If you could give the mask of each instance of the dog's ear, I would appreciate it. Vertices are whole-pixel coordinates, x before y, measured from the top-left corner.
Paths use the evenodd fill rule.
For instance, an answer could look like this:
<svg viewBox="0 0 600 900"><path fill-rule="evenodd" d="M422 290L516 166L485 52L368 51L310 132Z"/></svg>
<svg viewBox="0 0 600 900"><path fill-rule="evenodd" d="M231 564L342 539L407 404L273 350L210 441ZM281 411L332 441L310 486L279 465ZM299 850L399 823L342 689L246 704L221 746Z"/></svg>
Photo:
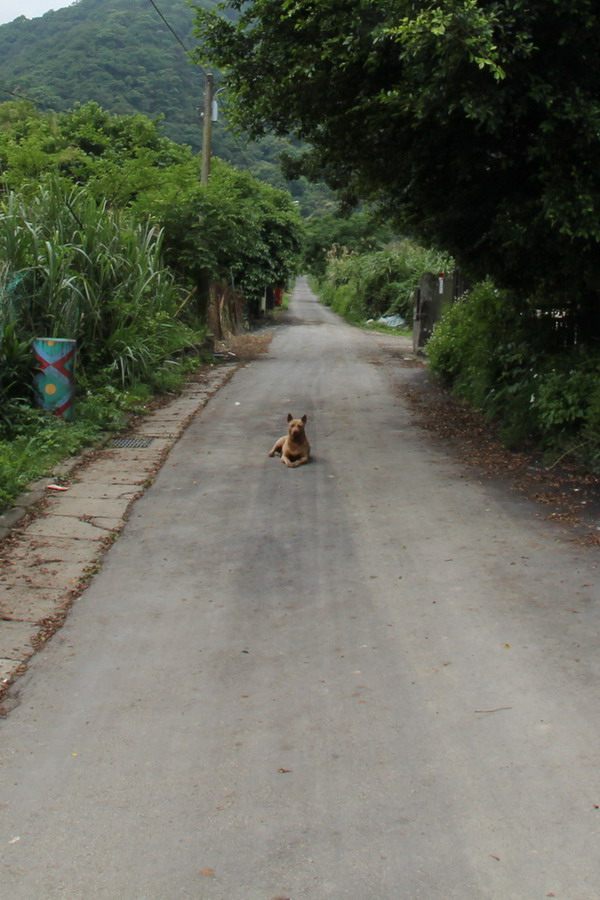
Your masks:
<svg viewBox="0 0 600 900"><path fill-rule="evenodd" d="M303 424L306 424L307 420L307 416L305 413L302 417L301 422L302 420Z"/></svg>
<svg viewBox="0 0 600 900"><path fill-rule="evenodd" d="M290 413L288 413L287 419L287 423L288 422L292 421L293 417L294 416Z"/></svg>

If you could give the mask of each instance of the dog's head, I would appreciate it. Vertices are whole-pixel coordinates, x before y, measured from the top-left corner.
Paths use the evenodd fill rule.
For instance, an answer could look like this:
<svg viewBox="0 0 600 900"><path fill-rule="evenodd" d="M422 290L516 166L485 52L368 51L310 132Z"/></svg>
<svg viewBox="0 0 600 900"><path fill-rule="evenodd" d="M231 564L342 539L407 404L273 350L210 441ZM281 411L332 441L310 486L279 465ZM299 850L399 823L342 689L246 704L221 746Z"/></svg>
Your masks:
<svg viewBox="0 0 600 900"><path fill-rule="evenodd" d="M301 419L296 419L289 413L287 419L288 423L288 434L295 440L301 439L304 435L304 427L308 418L304 414Z"/></svg>

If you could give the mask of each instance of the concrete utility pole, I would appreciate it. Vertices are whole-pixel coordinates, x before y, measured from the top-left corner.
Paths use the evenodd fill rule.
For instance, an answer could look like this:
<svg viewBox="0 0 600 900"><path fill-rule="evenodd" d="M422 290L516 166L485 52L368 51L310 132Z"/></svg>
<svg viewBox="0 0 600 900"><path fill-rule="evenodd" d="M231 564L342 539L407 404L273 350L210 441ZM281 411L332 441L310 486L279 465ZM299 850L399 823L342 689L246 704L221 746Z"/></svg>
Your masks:
<svg viewBox="0 0 600 900"><path fill-rule="evenodd" d="M201 184L207 184L210 171L212 132L212 108L214 85L214 77L212 73L206 73L206 80L204 102L203 125L202 160L201 173Z"/></svg>

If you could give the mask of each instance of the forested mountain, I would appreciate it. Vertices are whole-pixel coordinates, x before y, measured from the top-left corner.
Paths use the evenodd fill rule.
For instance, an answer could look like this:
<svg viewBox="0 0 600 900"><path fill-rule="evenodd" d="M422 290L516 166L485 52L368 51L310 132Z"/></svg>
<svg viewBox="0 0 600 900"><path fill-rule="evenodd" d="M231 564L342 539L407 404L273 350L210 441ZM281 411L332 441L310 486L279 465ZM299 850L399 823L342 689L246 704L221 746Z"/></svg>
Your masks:
<svg viewBox="0 0 600 900"><path fill-rule="evenodd" d="M152 118L162 116L164 132L175 141L188 144L197 152L201 143L201 123L199 111L203 108L204 76L202 70L191 62L184 48L193 49L197 43L193 30L194 10L182 0L77 0L72 5L31 20L23 16L0 27L0 99L10 100L13 93L30 98L41 112L51 110L63 111L77 103L96 102L108 111L119 114L142 113ZM259 178L281 188L290 189L307 211L322 207L324 195L322 190L310 187L306 182L289 184L284 179L276 163L283 144L279 139L271 138L249 145L233 137L226 128L226 103L220 105L220 121L213 128L213 154L249 170ZM214 6L213 0L195 0L195 6Z"/></svg>
<svg viewBox="0 0 600 900"><path fill-rule="evenodd" d="M31 20L22 17L0 27L0 88L30 97L41 108L63 110L78 102L93 100L114 113L141 112L152 117L164 115L166 133L174 139L198 148L200 140L200 123L198 109L202 107L203 79L201 70L191 63L183 48L149 0L77 0L73 5ZM193 11L184 0L160 0L156 4L184 45L191 50L195 41L192 30Z"/></svg>

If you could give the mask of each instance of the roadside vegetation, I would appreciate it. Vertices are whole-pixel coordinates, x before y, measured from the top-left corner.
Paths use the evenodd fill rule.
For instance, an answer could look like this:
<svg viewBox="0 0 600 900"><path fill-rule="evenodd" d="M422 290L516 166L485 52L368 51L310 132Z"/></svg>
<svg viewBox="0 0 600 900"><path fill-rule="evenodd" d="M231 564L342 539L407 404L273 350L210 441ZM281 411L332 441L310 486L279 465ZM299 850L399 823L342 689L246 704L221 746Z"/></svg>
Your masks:
<svg viewBox="0 0 600 900"><path fill-rule="evenodd" d="M362 325L389 316L400 316L408 329L412 326L414 291L425 272L447 271L452 265L451 260L439 253L425 249L412 240L405 239L390 243L380 249L363 252L351 251L345 247L335 246L330 250L323 275L317 280L319 293L322 301L352 324Z"/></svg>
<svg viewBox="0 0 600 900"><path fill-rule="evenodd" d="M189 149L163 137L158 124L140 115L114 116L92 103L59 115L39 115L29 103L13 102L0 105L0 166L4 185L0 189L0 507L5 505L31 480L61 458L96 440L101 432L123 429L131 413L142 411L154 394L176 391L191 369L213 358L207 346L209 293L215 286L239 296L247 322L258 314L262 296L269 287L289 284L298 271L302 242L302 224L292 197L215 158L208 185L199 184L200 161ZM75 417L69 424L34 408L33 385L34 365L33 340L43 337L71 338L77 342Z"/></svg>
<svg viewBox="0 0 600 900"><path fill-rule="evenodd" d="M497 290L490 280L479 284L452 306L435 328L427 347L427 354L432 371L463 400L492 420L500 422L503 442L511 449L536 448L544 453L550 465L568 456L595 473L600 473L600 354L594 344L588 344L583 334L574 346L568 322L560 313L542 311L532 303L516 302L509 292Z"/></svg>

